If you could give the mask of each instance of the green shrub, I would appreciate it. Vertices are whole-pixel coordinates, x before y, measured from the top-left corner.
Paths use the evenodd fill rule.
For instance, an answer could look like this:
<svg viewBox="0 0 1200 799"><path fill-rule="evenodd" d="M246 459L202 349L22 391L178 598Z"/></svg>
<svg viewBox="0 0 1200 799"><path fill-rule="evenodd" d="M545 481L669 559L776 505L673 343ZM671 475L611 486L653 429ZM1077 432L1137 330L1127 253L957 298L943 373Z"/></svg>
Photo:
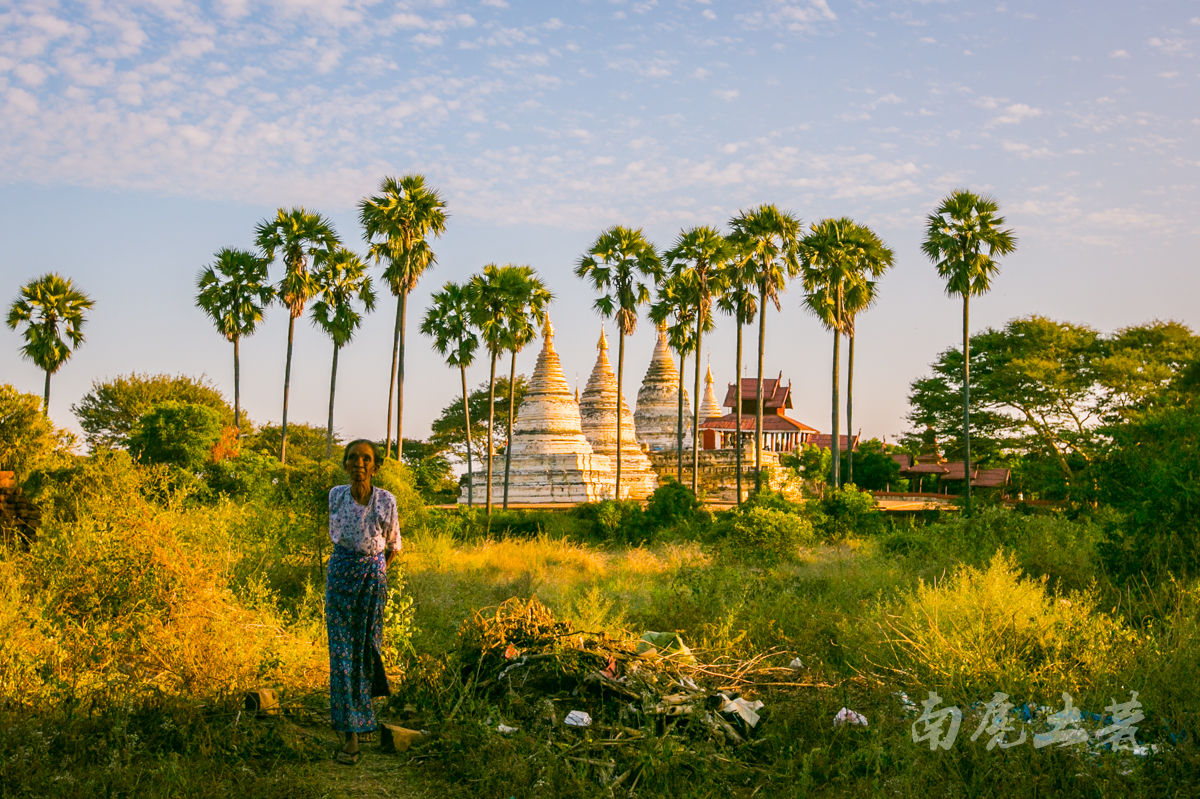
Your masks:
<svg viewBox="0 0 1200 799"><path fill-rule="evenodd" d="M213 447L220 440L223 428L221 414L212 408L197 404L169 401L160 403L139 419L129 439L129 450L140 462L170 464L189 471L198 471L210 460Z"/></svg>
<svg viewBox="0 0 1200 799"><path fill-rule="evenodd" d="M91 390L72 411L78 419L91 448L124 448L138 421L156 406L165 402L201 405L217 411L222 425L234 425L234 412L219 390L205 379L183 376L133 374L102 382L95 380ZM250 426L243 409L242 426L245 431Z"/></svg>
<svg viewBox="0 0 1200 799"><path fill-rule="evenodd" d="M815 540L811 523L805 518L793 513L766 507L743 506L743 510L730 512L725 522L725 536L718 546L722 557L747 563L770 565L795 559L801 546L811 545Z"/></svg>
<svg viewBox="0 0 1200 799"><path fill-rule="evenodd" d="M668 480L663 483L650 495L645 512L645 522L648 527L656 531L694 524L701 516L701 504L690 488L675 480Z"/></svg>
<svg viewBox="0 0 1200 799"><path fill-rule="evenodd" d="M837 543L855 535L864 536L880 534L885 528L886 521L883 512L876 507L875 500L869 492L860 490L851 483L842 488L827 490L821 499L808 503L807 511L813 526L822 540Z"/></svg>
<svg viewBox="0 0 1200 799"><path fill-rule="evenodd" d="M571 512L579 524L579 530L583 537L606 542L636 545L647 543L653 535L653 530L648 527L645 521L645 512L638 501L628 500L604 500L596 503L586 503L576 506Z"/></svg>
<svg viewBox="0 0 1200 799"><path fill-rule="evenodd" d="M211 493L245 501L259 501L265 499L273 490L273 482L281 471L277 459L244 448L237 456L207 465L205 469L205 481Z"/></svg>
<svg viewBox="0 0 1200 799"><path fill-rule="evenodd" d="M57 430L44 412L42 399L36 395L19 392L10 385L4 384L0 386L0 470L14 470L18 483L22 482L31 472L49 462L55 454L65 453L73 443L73 437L65 431Z"/></svg>

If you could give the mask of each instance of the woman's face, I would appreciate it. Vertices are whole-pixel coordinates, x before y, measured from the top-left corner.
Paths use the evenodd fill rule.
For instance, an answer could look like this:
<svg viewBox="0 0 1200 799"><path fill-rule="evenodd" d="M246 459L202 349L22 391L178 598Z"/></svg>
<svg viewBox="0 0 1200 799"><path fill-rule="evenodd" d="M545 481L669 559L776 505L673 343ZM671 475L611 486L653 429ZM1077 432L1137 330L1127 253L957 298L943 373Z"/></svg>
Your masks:
<svg viewBox="0 0 1200 799"><path fill-rule="evenodd" d="M368 443L358 443L351 448L344 461L343 466L353 482L359 483L368 482L377 471L378 465L375 461L373 448Z"/></svg>

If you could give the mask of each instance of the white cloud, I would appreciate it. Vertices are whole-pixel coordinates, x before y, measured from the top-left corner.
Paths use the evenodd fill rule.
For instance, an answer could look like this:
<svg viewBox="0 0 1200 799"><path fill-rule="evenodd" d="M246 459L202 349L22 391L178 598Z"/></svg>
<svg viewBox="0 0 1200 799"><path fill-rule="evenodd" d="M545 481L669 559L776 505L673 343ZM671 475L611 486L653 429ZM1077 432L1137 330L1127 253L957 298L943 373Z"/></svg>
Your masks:
<svg viewBox="0 0 1200 799"><path fill-rule="evenodd" d="M1028 119L1035 118L1043 115L1043 111L1025 104L1015 104L1005 107L1003 115L994 118L990 123L991 125L1008 124L1018 124Z"/></svg>
<svg viewBox="0 0 1200 799"><path fill-rule="evenodd" d="M1158 73L1159 77L1170 79L1179 77L1180 73L1177 71L1170 71L1166 72L1162 72Z"/></svg>
<svg viewBox="0 0 1200 799"><path fill-rule="evenodd" d="M936 39L931 37L924 37L919 39L920 43L929 44L936 44Z"/></svg>
<svg viewBox="0 0 1200 799"><path fill-rule="evenodd" d="M1118 58L1129 59L1131 56L1126 50L1122 49L1118 49L1110 53L1110 58Z"/></svg>
<svg viewBox="0 0 1200 799"><path fill-rule="evenodd" d="M1166 39L1155 37L1148 40L1150 45L1166 55L1190 55L1189 50L1190 42L1180 38L1170 38Z"/></svg>
<svg viewBox="0 0 1200 799"><path fill-rule="evenodd" d="M34 87L39 86L46 80L46 72L42 67L36 64L26 63L17 65L12 71L19 79L28 86Z"/></svg>
<svg viewBox="0 0 1200 799"><path fill-rule="evenodd" d="M710 71L701 67L697 67L692 73L692 77L698 79L702 80L706 78L712 74Z"/></svg>
<svg viewBox="0 0 1200 799"><path fill-rule="evenodd" d="M481 5L501 9L509 8L509 3L504 0L481 0Z"/></svg>
<svg viewBox="0 0 1200 799"><path fill-rule="evenodd" d="M735 89L731 90L714 90L713 95L718 98L725 101L733 101L739 97L739 91Z"/></svg>
<svg viewBox="0 0 1200 799"><path fill-rule="evenodd" d="M716 20L717 16L715 12L710 9L705 9L702 13L702 17L709 20Z"/></svg>
<svg viewBox="0 0 1200 799"><path fill-rule="evenodd" d="M987 96L983 96L971 101L973 105L989 110L998 108L1004 103L1008 102L1008 98L998 98Z"/></svg>
<svg viewBox="0 0 1200 799"><path fill-rule="evenodd" d="M811 32L819 23L836 21L837 17L825 0L806 0L802 2L791 2L787 0L771 0L768 10L755 12L736 16L750 30L782 27L787 30L797 32Z"/></svg>
<svg viewBox="0 0 1200 799"><path fill-rule="evenodd" d="M421 47L437 47L443 45L443 37L437 34L421 33L410 38L410 41L414 44Z"/></svg>

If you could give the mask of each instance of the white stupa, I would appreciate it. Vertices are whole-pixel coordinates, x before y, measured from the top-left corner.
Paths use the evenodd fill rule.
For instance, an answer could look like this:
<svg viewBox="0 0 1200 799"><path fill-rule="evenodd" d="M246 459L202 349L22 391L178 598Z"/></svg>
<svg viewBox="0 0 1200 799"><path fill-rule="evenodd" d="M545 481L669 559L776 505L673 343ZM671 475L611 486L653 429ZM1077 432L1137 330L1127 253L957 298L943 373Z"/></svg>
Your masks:
<svg viewBox="0 0 1200 799"><path fill-rule="evenodd" d="M679 388L679 373L674 363L668 341L665 327L659 325L657 343L637 398L637 406L634 417L639 440L652 451L675 450L677 439ZM685 450L691 448L691 407L687 390L683 390L684 409L683 437Z"/></svg>

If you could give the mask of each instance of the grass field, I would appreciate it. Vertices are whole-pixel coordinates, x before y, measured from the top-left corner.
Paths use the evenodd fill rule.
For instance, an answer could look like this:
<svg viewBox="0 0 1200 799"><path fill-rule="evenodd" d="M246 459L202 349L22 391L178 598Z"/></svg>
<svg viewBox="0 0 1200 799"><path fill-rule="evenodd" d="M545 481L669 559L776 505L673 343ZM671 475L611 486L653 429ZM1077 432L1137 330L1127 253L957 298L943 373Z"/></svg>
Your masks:
<svg viewBox="0 0 1200 799"><path fill-rule="evenodd" d="M400 484L392 485L406 511L405 549L390 575L396 592L385 640L397 693L379 706L383 719L431 733L404 754L367 753L353 769L330 762L335 738L328 730L322 595L326 549L320 500L327 475L297 475L265 500L199 500L152 471L113 462L75 468L42 497L48 519L33 545L7 542L0 565L0 796L443 796L522 797L557 796L1195 796L1200 777L1195 741L1200 703L1200 582L1111 581L1095 559L1096 536L1110 518L1088 512L1029 515L992 507L972 517L830 525L803 508L759 508L746 525L704 515L631 533L603 507L590 514L498 514L489 524L476 513L426 511ZM540 629L570 631L545 649L556 679L502 683L487 676L488 653L472 635L501 605L526 607L537 597ZM658 695L637 699L579 688L573 681L589 650L629 652L644 631L677 631L696 656L696 665L655 662L642 673L660 681ZM761 721L736 744L714 735L699 712L668 723L646 709L685 675L708 694L724 688L764 702ZM1031 740L1069 693L1092 734L1134 690L1143 708L1136 739L1144 754L1115 753L1093 745L1034 748ZM913 707L932 691L962 711L961 731L948 751L912 741ZM970 740L997 690L1032 717L1009 716L1031 739L1011 748L987 747L991 732ZM282 692L284 715L258 719L240 707L245 690L263 685ZM593 727L572 730L561 723L570 709L588 709ZM867 727L832 723L843 706L863 715Z"/></svg>

